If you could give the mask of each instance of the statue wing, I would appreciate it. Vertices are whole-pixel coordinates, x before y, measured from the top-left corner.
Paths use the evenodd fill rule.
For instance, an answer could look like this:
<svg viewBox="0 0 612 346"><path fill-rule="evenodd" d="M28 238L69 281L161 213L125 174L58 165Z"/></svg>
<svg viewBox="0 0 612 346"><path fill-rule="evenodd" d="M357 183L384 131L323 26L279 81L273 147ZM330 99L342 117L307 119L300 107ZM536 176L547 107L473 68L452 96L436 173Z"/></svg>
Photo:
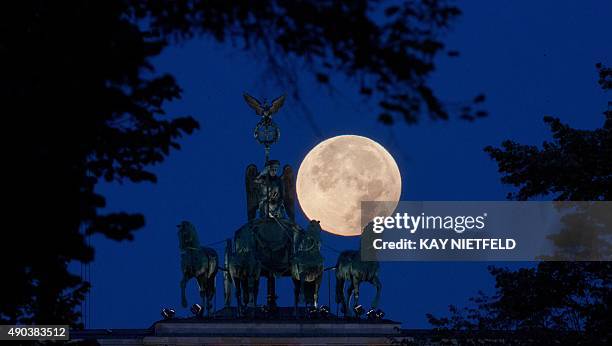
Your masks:
<svg viewBox="0 0 612 346"><path fill-rule="evenodd" d="M281 95L281 96L273 100L270 107L270 114L276 113L282 106L284 103L285 99L285 95Z"/></svg>
<svg viewBox="0 0 612 346"><path fill-rule="evenodd" d="M295 221L295 207L296 193L293 172L293 168L289 165L285 165L283 169L282 179L283 197L283 202L287 215L290 220Z"/></svg>
<svg viewBox="0 0 612 346"><path fill-rule="evenodd" d="M243 96L247 104L248 105L253 109L254 109L257 115L262 115L264 110L260 101L255 98L247 93L243 93Z"/></svg>
<svg viewBox="0 0 612 346"><path fill-rule="evenodd" d="M256 218L259 200L258 189L257 183L255 181L259 173L256 165L251 164L247 166L245 175L246 191L247 212L248 220L252 220Z"/></svg>

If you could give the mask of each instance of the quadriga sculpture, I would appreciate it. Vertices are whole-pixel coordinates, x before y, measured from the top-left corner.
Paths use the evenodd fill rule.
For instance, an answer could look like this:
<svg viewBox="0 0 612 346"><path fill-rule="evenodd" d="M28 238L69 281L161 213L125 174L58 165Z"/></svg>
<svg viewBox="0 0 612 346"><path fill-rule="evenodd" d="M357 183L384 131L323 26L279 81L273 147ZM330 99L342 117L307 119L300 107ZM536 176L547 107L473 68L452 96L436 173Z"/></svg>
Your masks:
<svg viewBox="0 0 612 346"><path fill-rule="evenodd" d="M298 317L298 304L302 296L306 306L314 306L316 309L318 302L318 294L323 275L323 258L320 251L321 245L320 235L321 229L319 222L314 220L309 223L306 232L299 232L296 238L296 249L291 266L291 274L294 285L295 316Z"/></svg>
<svg viewBox="0 0 612 346"><path fill-rule="evenodd" d="M225 274L225 304L228 308L231 303L231 286L233 285L236 291L237 311L238 316L244 315L249 304L254 308L257 306L257 298L259 286L259 280L261 273L261 264L256 255L255 235L249 229L243 228L235 233L235 246L232 246L232 242L229 238L226 243L225 258L225 264L227 271Z"/></svg>
<svg viewBox="0 0 612 346"><path fill-rule="evenodd" d="M178 226L179 247L181 252L181 267L183 275L180 283L181 291L181 303L183 307L187 307L187 301L185 292L186 284L190 279L195 278L197 281L203 306L205 307L207 316L210 316L213 301L216 288L216 276L218 268L218 255L214 249L200 246L197 233L194 225L187 221L183 221Z"/></svg>

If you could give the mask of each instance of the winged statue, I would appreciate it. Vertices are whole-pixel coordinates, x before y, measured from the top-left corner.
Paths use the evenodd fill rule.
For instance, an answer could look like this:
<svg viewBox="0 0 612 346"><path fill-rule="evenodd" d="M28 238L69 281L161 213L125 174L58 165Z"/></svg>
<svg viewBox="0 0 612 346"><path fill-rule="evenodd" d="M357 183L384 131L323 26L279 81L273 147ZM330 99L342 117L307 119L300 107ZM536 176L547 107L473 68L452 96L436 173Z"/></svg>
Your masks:
<svg viewBox="0 0 612 346"><path fill-rule="evenodd" d="M266 164L262 172L259 172L256 165L251 164L247 167L245 177L247 201L247 215L249 221L255 219L259 215L260 218L287 218L295 222L295 187L294 183L293 170L290 165L285 165L281 177L277 175L280 165L279 161L275 160L269 160Z"/></svg>
<svg viewBox="0 0 612 346"><path fill-rule="evenodd" d="M248 94L249 93L244 93L243 96L246 102L256 113L264 118L271 118L273 114L277 112L281 108L284 103L285 99L285 95L282 95L275 99L269 105L265 98L263 103L254 97Z"/></svg>

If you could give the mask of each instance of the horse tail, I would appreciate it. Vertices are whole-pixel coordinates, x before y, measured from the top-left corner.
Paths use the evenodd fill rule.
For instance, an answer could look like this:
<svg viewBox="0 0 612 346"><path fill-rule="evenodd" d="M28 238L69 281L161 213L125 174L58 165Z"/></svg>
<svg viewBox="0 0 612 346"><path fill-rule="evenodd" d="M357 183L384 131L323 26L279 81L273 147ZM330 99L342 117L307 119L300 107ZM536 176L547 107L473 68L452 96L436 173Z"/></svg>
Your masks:
<svg viewBox="0 0 612 346"><path fill-rule="evenodd" d="M224 284L224 291L225 305L228 306L231 304L232 284L230 269L229 265L230 260L230 256L233 252L232 247L232 240L228 238L226 241L226 245L224 257L224 265L226 270L223 272Z"/></svg>

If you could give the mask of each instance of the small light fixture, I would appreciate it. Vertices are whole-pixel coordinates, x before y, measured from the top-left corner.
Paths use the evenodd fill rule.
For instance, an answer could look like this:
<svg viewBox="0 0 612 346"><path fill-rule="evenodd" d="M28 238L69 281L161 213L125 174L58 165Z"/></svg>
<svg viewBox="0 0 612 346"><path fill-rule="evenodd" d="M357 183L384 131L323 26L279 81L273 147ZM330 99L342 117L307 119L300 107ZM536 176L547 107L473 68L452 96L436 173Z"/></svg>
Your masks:
<svg viewBox="0 0 612 346"><path fill-rule="evenodd" d="M319 314L322 316L320 317L327 318L329 316L330 310L328 306L324 305L323 304L320 308L319 306Z"/></svg>
<svg viewBox="0 0 612 346"><path fill-rule="evenodd" d="M360 317L365 311L365 310L361 304L358 305L353 308L355 309L353 309L357 317Z"/></svg>
<svg viewBox="0 0 612 346"><path fill-rule="evenodd" d="M366 314L367 319L372 320L376 319L377 318L376 313L377 311L375 309L371 308Z"/></svg>
<svg viewBox="0 0 612 346"><path fill-rule="evenodd" d="M375 315L377 319L381 320L383 319L385 315L384 311L380 310L382 309L377 309L376 311L376 315Z"/></svg>
<svg viewBox="0 0 612 346"><path fill-rule="evenodd" d="M308 307L306 311L307 315L307 318L312 319L312 318L316 318L318 313L318 309L316 307L312 306L310 307Z"/></svg>
<svg viewBox="0 0 612 346"><path fill-rule="evenodd" d="M171 319L175 317L176 313L174 309L170 308L163 308L161 312L162 317L165 319Z"/></svg>
<svg viewBox="0 0 612 346"><path fill-rule="evenodd" d="M197 317L201 316L202 314L203 309L202 306L196 303L197 304L193 304L190 310L191 310L192 314Z"/></svg>

